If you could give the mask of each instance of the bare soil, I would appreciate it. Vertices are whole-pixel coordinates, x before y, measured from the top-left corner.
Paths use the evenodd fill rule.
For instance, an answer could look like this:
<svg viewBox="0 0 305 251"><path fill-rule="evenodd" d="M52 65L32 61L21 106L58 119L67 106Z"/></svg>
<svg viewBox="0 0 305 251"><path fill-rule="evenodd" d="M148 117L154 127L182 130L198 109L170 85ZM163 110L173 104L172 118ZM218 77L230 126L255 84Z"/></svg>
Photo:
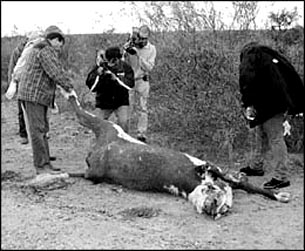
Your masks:
<svg viewBox="0 0 305 251"><path fill-rule="evenodd" d="M230 214L215 221L205 215L199 215L187 200L167 194L132 191L117 185L104 183L96 184L81 178L70 178L70 184L65 188L48 191L34 191L23 185L35 175L32 163L32 151L30 145L23 145L19 143L16 101L1 102L1 186L1 249L163 249L281 249L304 250L304 167L303 155L291 155L291 186L282 190L292 193L291 201L285 204L269 200L258 195L252 195L238 190L234 191L233 207ZM65 171L82 172L86 164L85 159L94 135L87 129L78 124L74 114L66 112L50 116L50 145L51 155L58 157L54 164ZM249 177L252 182L259 184L265 182L266 177Z"/></svg>

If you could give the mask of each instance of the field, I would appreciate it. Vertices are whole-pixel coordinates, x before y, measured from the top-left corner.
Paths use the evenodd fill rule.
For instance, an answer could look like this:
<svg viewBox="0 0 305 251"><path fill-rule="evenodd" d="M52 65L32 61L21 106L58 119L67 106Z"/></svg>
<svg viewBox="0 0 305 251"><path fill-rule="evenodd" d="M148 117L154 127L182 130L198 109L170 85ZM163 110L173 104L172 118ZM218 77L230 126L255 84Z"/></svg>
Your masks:
<svg viewBox="0 0 305 251"><path fill-rule="evenodd" d="M289 170L291 175L291 186L282 190L291 193L293 199L287 204L272 201L256 195L250 195L238 190L234 191L233 211L227 216L215 221L204 215L197 214L191 204L182 198L166 194L135 192L119 186L104 183L96 184L81 178L71 178L67 187L50 191L35 191L23 185L34 176L31 147L19 143L16 100L8 101L2 96L1 103L1 194L2 198L1 211L1 249L286 249L299 250L304 249L304 193L303 118L291 118L292 135L286 138L290 156ZM267 31L254 32L238 32L220 34L211 32L196 34L191 33L153 34L152 41L157 47L157 56L156 65L151 75L151 89L149 101L149 126L148 135L149 143L185 152L202 159L207 159L225 168L237 170L249 163L253 139L241 112L238 79L239 50L247 42L255 40L274 47L278 45L271 38ZM85 159L94 136L91 131L81 126L65 100L57 94L56 100L60 109L59 114L50 114L50 152L58 159L53 163L65 171L82 172L86 166ZM127 39L125 34L97 34L95 35L69 35L62 56L65 68L70 72L76 92L80 95L82 106L89 110L93 108L92 100L84 83L90 66L94 63L95 49L115 44L121 45ZM304 30L292 33L296 35L291 43L285 40L282 48L303 79ZM21 37L1 38L1 95L7 88L7 69L9 56ZM267 173L265 177L251 177L251 182L260 185L271 177ZM131 124L131 135L135 136L134 117Z"/></svg>
<svg viewBox="0 0 305 251"><path fill-rule="evenodd" d="M304 248L304 186L303 155L291 153L291 186L282 190L292 193L292 200L286 204L272 201L256 195L251 195L239 190L234 191L233 211L228 215L215 221L204 215L197 214L191 204L182 198L166 194L131 191L117 185L103 183L95 184L81 178L71 178L69 187L47 191L34 191L23 185L34 176L30 145L21 145L18 141L17 107L15 101L1 102L2 139L1 196L1 249L164 249L283 249L300 250ZM90 131L78 124L75 115L69 112L62 112L58 114L50 114L50 150L52 155L58 157L54 164L66 171L82 172L86 164L85 160L93 135ZM264 179L252 177L251 181L259 185ZM243 163L234 163L236 170Z"/></svg>

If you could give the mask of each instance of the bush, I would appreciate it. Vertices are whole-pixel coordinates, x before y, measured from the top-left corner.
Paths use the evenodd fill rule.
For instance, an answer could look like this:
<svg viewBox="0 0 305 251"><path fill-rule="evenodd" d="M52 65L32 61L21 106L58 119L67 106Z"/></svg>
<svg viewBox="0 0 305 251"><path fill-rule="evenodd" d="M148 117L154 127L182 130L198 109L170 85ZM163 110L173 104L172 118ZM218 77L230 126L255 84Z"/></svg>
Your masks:
<svg viewBox="0 0 305 251"><path fill-rule="evenodd" d="M239 52L245 43L255 40L275 48L276 44L267 31L223 31L191 32L179 31L177 32L161 32L152 34L152 43L156 45L157 51L156 65L151 75L151 88L149 102L149 130L152 135L162 135L163 142L158 140L159 144L167 146L204 157L233 160L239 152L248 151L251 143L248 136L249 131L241 112L238 78ZM93 109L92 98L86 85L85 80L90 68L95 62L96 49L116 44L122 46L127 38L127 34L114 34L69 35L62 56L65 66L74 77L75 81L74 85L83 105L89 109ZM286 54L303 79L303 59L303 36L295 36L302 40L286 46ZM293 133L286 140L290 152L300 151L303 146L303 133L302 122L293 122ZM13 48L11 44L15 43L15 38L2 38L2 43L5 47L2 51L2 79L6 79L7 65L7 60ZM68 103L57 94L62 111L69 109Z"/></svg>

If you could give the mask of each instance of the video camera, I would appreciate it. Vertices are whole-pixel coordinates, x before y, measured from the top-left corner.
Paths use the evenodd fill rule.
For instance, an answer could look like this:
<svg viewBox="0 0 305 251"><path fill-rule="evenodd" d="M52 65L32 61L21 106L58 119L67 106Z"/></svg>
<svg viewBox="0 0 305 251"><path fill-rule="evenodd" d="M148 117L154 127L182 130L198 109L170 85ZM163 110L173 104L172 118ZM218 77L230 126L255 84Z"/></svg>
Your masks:
<svg viewBox="0 0 305 251"><path fill-rule="evenodd" d="M136 50L133 48L136 47L140 39L139 30L138 28L134 27L130 36L127 42L123 47L126 52L132 55L134 55L136 54Z"/></svg>

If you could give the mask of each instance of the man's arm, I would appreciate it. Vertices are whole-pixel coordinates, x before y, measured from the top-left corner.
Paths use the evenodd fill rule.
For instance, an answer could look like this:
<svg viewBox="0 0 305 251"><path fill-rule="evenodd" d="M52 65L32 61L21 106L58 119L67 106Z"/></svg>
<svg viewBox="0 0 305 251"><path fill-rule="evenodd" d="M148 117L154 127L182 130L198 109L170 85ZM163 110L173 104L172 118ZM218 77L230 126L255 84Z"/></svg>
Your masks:
<svg viewBox="0 0 305 251"><path fill-rule="evenodd" d="M246 108L253 105L255 99L259 98L257 95L257 87L258 83L257 83L259 75L259 66L260 68L258 57L259 59L258 52L255 48L251 50L253 51L247 53L247 55L244 55L239 67L239 84L242 102L242 107Z"/></svg>
<svg viewBox="0 0 305 251"><path fill-rule="evenodd" d="M133 88L135 84L134 76L134 72L131 66L128 64L124 62L124 73L125 73L124 77L123 82L131 88Z"/></svg>
<svg viewBox="0 0 305 251"><path fill-rule="evenodd" d="M20 50L19 46L15 48L12 53L10 59L8 69L8 83L10 83L12 79L12 75L14 70L14 66L15 67L18 60L21 55L22 51Z"/></svg>
<svg viewBox="0 0 305 251"><path fill-rule="evenodd" d="M69 92L72 88L73 90L73 84L72 86L71 81L68 75L63 69L60 62L50 47L43 47L45 48L41 49L39 55L41 63L42 66L47 75L57 84Z"/></svg>
<svg viewBox="0 0 305 251"><path fill-rule="evenodd" d="M145 72L150 72L153 68L155 64L156 53L156 49L154 45L151 45L151 49L148 54L147 57L143 58L144 57L139 56L139 60L140 66Z"/></svg>
<svg viewBox="0 0 305 251"><path fill-rule="evenodd" d="M97 68L99 67L95 66L94 66L92 70L89 72L86 80L86 84L89 89L91 89L95 82L98 75ZM95 87L94 89L96 89Z"/></svg>

